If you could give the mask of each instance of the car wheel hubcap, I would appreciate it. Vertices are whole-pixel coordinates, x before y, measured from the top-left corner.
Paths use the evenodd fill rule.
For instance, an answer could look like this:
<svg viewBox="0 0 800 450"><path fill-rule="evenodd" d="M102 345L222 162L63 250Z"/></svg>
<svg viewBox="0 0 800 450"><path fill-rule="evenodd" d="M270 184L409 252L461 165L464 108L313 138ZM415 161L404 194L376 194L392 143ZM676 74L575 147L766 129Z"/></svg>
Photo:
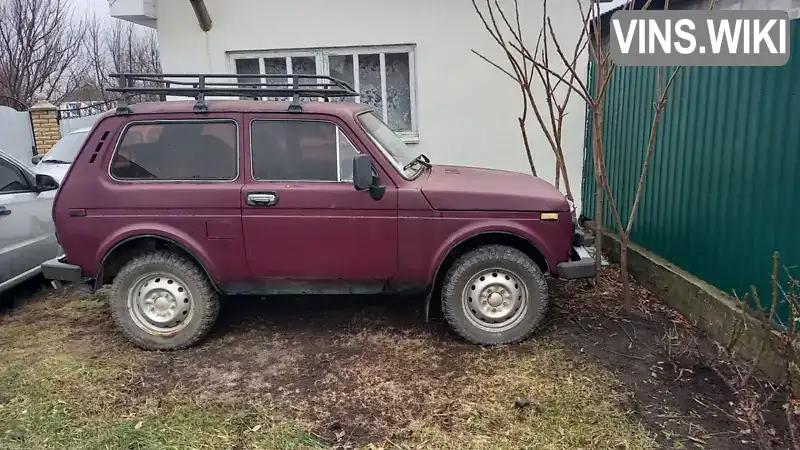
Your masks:
<svg viewBox="0 0 800 450"><path fill-rule="evenodd" d="M160 335L169 335L174 334L184 328L191 318L193 311L193 299L184 282L175 276L163 273L142 275L133 285L128 294L128 307L130 315L136 325L143 330L151 334Z"/></svg>
<svg viewBox="0 0 800 450"><path fill-rule="evenodd" d="M528 289L515 272L505 269L495 268L479 272L468 281L464 289L462 297L462 305L466 316L473 325L485 331L502 332L514 327L522 320L528 307Z"/></svg>

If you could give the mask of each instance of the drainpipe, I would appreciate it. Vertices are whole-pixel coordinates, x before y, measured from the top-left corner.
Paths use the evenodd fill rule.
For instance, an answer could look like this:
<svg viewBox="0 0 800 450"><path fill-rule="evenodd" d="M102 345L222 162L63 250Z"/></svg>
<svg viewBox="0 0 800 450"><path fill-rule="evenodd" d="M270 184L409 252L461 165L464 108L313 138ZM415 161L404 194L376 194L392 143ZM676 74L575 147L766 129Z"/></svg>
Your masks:
<svg viewBox="0 0 800 450"><path fill-rule="evenodd" d="M191 4L199 23L200 27L204 32L208 32L211 28L213 23L211 19L205 4L205 0L189 0Z"/></svg>

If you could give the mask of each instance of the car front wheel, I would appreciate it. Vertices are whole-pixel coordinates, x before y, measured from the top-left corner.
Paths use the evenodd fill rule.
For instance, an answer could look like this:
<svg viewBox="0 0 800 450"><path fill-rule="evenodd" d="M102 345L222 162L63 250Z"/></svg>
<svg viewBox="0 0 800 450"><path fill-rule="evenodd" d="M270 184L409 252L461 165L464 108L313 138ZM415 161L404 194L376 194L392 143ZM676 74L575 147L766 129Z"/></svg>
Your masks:
<svg viewBox="0 0 800 450"><path fill-rule="evenodd" d="M500 245L491 245L474 249L461 256L450 268L445 278L442 291L442 309L447 321L456 333L472 343L483 345L492 345L516 343L528 338L542 322L548 303L548 291L545 277L534 261L524 253L514 248Z"/></svg>
<svg viewBox="0 0 800 450"><path fill-rule="evenodd" d="M196 343L206 335L216 320L219 309L218 296L205 274L195 263L182 256L168 252L155 252L141 255L130 260L115 277L111 291L110 300L113 317L117 325L131 341L140 347L149 350L174 350L188 347Z"/></svg>

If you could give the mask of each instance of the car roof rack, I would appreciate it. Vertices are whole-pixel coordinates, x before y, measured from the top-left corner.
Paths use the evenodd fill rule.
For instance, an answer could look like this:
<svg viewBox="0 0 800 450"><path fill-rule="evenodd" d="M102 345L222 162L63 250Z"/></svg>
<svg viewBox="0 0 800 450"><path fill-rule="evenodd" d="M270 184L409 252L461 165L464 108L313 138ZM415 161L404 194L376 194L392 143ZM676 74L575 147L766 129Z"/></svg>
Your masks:
<svg viewBox="0 0 800 450"><path fill-rule="evenodd" d="M361 95L344 81L324 75L282 74L180 74L114 73L109 76L118 80L118 86L106 88L106 91L126 94L117 106L117 114L128 114L133 113L124 99L133 94L167 95L196 98L195 112L201 113L209 111L204 98L211 96L278 97L292 97L288 110L292 112L302 112L301 98L323 98L326 102L333 98L351 97Z"/></svg>

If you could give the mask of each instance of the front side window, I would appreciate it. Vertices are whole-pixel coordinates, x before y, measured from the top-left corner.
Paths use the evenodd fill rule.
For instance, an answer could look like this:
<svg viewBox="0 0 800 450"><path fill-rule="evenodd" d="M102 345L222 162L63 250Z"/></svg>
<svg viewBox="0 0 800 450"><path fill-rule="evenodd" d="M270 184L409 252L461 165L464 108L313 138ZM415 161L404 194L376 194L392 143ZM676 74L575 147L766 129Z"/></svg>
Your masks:
<svg viewBox="0 0 800 450"><path fill-rule="evenodd" d="M358 152L341 130L334 123L319 121L285 120L256 120L251 123L251 152L254 179L260 181L352 181L352 169L353 159Z"/></svg>
<svg viewBox="0 0 800 450"><path fill-rule="evenodd" d="M110 175L119 180L184 181L232 181L238 177L238 135L236 123L232 121L210 120L187 122L159 122L134 124L126 129L111 163Z"/></svg>
<svg viewBox="0 0 800 450"><path fill-rule="evenodd" d="M14 165L5 160L0 159L0 194L6 194L20 192L26 192L32 189L31 188L28 181L21 170Z"/></svg>
<svg viewBox="0 0 800 450"><path fill-rule="evenodd" d="M360 97L339 99L333 101L353 101L370 105L391 130L404 138L416 138L417 134L414 89L414 46L388 46L384 47L338 48L332 49L311 49L289 52L244 52L232 54L232 64L236 74L288 75L292 74L315 75L327 75L348 83L359 93ZM263 78L263 82L284 85L291 79L275 78ZM303 80L304 83L315 84L313 80ZM284 98L268 98L272 100L289 100ZM248 79L240 78L240 83L246 83Z"/></svg>

